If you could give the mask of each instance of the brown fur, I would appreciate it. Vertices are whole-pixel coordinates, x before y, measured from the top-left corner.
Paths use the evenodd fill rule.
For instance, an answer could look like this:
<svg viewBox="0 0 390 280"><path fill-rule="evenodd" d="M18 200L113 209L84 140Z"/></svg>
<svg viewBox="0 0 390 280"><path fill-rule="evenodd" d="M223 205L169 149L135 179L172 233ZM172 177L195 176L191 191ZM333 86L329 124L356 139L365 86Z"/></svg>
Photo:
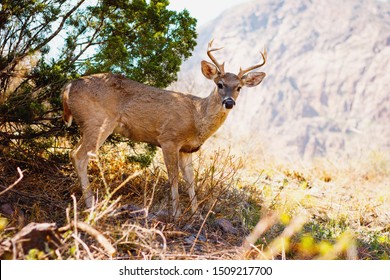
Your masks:
<svg viewBox="0 0 390 280"><path fill-rule="evenodd" d="M134 141L145 142L161 147L168 172L169 179L172 189L173 209L175 217L180 216L178 186L179 167L186 181L192 205L192 210L196 212L197 206L194 188L194 175L192 165L191 153L197 151L201 146L221 125L225 120L230 110L224 108L222 102L226 97L236 99L242 86L253 86L259 84L265 75L264 73L255 73L250 77L245 76L241 79L232 73L227 73L221 76L214 64L202 62L202 71L207 78L223 84L223 88L216 87L207 98L201 98L191 95L159 89L136 82L119 75L106 73L87 76L71 82L63 89L64 120L70 126L73 117L80 126L82 137L71 155L84 192L86 204L90 208L93 204L93 194L88 187L87 167L90 153L96 153L100 146L111 133L116 132Z"/></svg>

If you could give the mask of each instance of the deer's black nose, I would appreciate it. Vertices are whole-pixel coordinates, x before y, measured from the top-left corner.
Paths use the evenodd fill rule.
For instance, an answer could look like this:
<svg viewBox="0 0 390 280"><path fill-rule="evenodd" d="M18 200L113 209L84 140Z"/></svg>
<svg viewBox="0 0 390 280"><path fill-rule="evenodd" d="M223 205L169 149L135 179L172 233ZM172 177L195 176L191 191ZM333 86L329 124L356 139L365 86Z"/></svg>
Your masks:
<svg viewBox="0 0 390 280"><path fill-rule="evenodd" d="M222 105L224 105L226 109L232 109L233 107L236 103L234 99L230 97L229 97L225 99L224 99L222 103Z"/></svg>

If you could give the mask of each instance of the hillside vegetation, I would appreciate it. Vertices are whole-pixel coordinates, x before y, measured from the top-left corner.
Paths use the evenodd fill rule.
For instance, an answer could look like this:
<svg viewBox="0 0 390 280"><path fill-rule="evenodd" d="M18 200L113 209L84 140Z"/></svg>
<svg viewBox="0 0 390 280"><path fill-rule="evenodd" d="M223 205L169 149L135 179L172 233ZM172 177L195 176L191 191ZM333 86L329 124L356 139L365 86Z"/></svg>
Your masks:
<svg viewBox="0 0 390 280"><path fill-rule="evenodd" d="M0 198L1 212L1 258L30 259L294 259L389 259L390 250L389 223L390 195L388 189L390 174L390 160L380 154L373 153L364 161L351 161L345 165L328 161L317 162L310 167L300 166L291 167L254 154L241 157L234 154L233 150L203 149L195 160L196 170L197 195L200 202L199 215L192 217L186 192L181 190L181 206L185 210L179 221L173 222L169 215L169 188L162 159L159 153L149 168L143 169L127 162L128 151L121 147L105 146L98 157L90 165L92 182L99 204L91 211L85 211L75 173L66 160L39 162L34 168L22 169L23 178L17 182L18 175L11 162L1 166L4 176L0 185L11 187L2 191Z"/></svg>

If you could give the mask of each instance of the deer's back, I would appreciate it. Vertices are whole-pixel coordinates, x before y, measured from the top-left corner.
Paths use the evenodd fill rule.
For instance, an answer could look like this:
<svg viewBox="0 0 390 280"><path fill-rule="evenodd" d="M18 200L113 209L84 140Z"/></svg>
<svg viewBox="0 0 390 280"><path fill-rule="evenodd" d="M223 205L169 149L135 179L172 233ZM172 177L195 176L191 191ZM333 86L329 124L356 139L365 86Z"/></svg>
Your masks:
<svg viewBox="0 0 390 280"><path fill-rule="evenodd" d="M202 99L194 96L160 89L142 84L119 75L111 74L96 74L73 81L69 95L69 106L76 121L82 126L86 123L89 125L94 124L97 128L107 119L116 123L117 127L116 131L134 140L148 142L157 145L168 139L175 139L176 141L187 142L186 138L192 138L196 137L198 112L197 107Z"/></svg>

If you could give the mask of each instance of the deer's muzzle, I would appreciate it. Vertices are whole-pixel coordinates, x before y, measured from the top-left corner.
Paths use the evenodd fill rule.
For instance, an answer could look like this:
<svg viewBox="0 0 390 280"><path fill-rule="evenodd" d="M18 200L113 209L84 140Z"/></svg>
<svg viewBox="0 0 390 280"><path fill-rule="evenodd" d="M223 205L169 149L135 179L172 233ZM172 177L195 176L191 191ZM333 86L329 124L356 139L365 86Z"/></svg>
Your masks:
<svg viewBox="0 0 390 280"><path fill-rule="evenodd" d="M226 109L232 109L235 104L236 106L236 104L235 100L231 97L228 97L224 99L222 103L222 105L224 105Z"/></svg>

